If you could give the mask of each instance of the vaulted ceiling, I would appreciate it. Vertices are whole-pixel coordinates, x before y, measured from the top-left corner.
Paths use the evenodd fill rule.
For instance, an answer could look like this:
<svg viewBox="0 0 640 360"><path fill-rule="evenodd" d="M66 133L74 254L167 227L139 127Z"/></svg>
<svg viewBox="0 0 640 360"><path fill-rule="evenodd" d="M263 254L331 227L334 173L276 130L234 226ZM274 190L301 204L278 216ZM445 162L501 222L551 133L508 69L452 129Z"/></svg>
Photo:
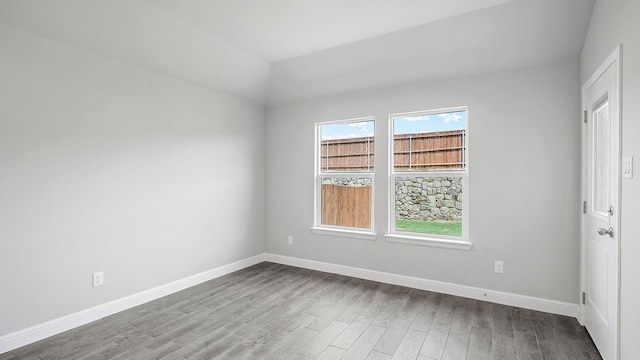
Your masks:
<svg viewBox="0 0 640 360"><path fill-rule="evenodd" d="M277 103L376 86L470 74L538 64L577 56L581 50L594 0L233 0L118 0L98 1L76 0L2 0L0 4L0 25L26 32L85 51L212 89L260 102Z"/></svg>

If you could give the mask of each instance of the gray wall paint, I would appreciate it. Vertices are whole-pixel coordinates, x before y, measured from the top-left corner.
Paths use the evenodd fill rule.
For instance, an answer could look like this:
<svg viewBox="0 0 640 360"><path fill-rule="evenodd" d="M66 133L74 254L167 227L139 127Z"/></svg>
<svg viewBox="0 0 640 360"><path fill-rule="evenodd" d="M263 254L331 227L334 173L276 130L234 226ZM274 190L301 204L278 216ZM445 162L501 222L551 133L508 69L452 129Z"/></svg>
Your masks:
<svg viewBox="0 0 640 360"><path fill-rule="evenodd" d="M640 2L624 0L597 0L582 54L582 83L586 82L591 75L615 48L618 44L623 43L622 68L622 157L634 156L635 165L635 179L622 179L621 226L620 232L621 250L621 360L636 359L640 353L640 328L638 324L640 317L640 283L637 278L640 273L640 262L638 258L640 251L640 185L639 167L640 155L640 72L640 25L637 18L640 13Z"/></svg>
<svg viewBox="0 0 640 360"><path fill-rule="evenodd" d="M576 58L559 63L477 76L358 92L268 108L267 116L267 251L276 254L363 268L574 303L578 303L579 281L579 166L580 161L579 64ZM389 243L385 241L387 197L387 165L388 114L469 105L470 177L469 200L470 232L473 249L465 251ZM313 190L314 122L363 117L376 116L376 148L375 229L379 235L376 242L311 234L310 228L313 224ZM493 260L504 260L505 272L502 276L493 273ZM294 245L287 245L287 235L294 235ZM512 179L505 184L502 180L506 175Z"/></svg>
<svg viewBox="0 0 640 360"><path fill-rule="evenodd" d="M0 336L249 257L264 253L264 106L197 87L0 26L0 246ZM105 286L91 288L91 272L105 271Z"/></svg>

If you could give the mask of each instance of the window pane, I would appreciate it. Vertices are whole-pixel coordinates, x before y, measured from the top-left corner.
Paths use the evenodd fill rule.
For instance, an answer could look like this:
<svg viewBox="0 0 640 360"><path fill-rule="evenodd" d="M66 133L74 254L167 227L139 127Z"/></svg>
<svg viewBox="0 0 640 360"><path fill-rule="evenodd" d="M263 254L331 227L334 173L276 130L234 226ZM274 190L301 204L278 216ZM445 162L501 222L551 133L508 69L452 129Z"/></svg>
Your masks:
<svg viewBox="0 0 640 360"><path fill-rule="evenodd" d="M396 231L455 236L462 236L463 206L463 184L462 177L420 177L404 176L395 178L395 221Z"/></svg>
<svg viewBox="0 0 640 360"><path fill-rule="evenodd" d="M374 157L374 121L363 121L324 125L320 126L320 168L320 172L345 171L373 171Z"/></svg>
<svg viewBox="0 0 640 360"><path fill-rule="evenodd" d="M371 228L371 217L372 179L360 177L356 178L348 177L326 177L322 179L322 206L321 223L325 225L342 226L358 228Z"/></svg>
<svg viewBox="0 0 640 360"><path fill-rule="evenodd" d="M610 174L609 166L610 132L610 125L608 101L605 101L593 112L595 136L594 143L593 186L593 203L594 211L606 216L609 209L610 202L609 197L609 191L610 186L609 182Z"/></svg>
<svg viewBox="0 0 640 360"><path fill-rule="evenodd" d="M398 171L451 170L463 170L466 165L466 110L424 115L405 115L393 117L393 127L394 137L393 141L394 155L394 170Z"/></svg>

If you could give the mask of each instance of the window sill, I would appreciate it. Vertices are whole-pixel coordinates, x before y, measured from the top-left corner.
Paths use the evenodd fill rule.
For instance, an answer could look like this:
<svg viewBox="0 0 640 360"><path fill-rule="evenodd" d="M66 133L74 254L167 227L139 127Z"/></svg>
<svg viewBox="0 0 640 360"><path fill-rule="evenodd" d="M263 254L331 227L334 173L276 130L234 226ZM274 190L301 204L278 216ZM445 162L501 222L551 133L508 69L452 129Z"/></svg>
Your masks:
<svg viewBox="0 0 640 360"><path fill-rule="evenodd" d="M331 228L321 227L312 227L311 230L314 234L345 237L368 240L376 240L377 234L373 232L369 231L363 231L344 229Z"/></svg>
<svg viewBox="0 0 640 360"><path fill-rule="evenodd" d="M472 243L468 241L460 240L441 239L435 238L431 238L416 236L393 234L384 234L388 242L397 243L426 246L445 248L463 250L468 250L472 248Z"/></svg>

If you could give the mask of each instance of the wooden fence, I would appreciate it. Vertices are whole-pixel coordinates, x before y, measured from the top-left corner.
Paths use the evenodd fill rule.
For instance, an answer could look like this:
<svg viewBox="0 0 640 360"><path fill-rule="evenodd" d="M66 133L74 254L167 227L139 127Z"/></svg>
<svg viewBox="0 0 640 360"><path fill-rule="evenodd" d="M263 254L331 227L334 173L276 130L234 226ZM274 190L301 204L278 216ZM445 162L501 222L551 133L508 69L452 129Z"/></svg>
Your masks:
<svg viewBox="0 0 640 360"><path fill-rule="evenodd" d="M322 184L322 224L326 225L345 226L360 228L370 228L371 224L371 186L347 186L328 184Z"/></svg>
<svg viewBox="0 0 640 360"><path fill-rule="evenodd" d="M329 140L321 141L321 165L323 170L332 171L346 171L373 170L374 158L374 137L362 137L364 138Z"/></svg>
<svg viewBox="0 0 640 360"><path fill-rule="evenodd" d="M465 154L466 142L464 129L449 131L415 134L398 135L394 136L394 165L396 170L419 169L440 169L465 168Z"/></svg>
<svg viewBox="0 0 640 360"><path fill-rule="evenodd" d="M446 131L426 133L394 135L394 162L396 170L421 169L441 169L464 168L466 163L466 145L465 130ZM324 171L350 171L373 170L374 164L374 137L365 137L363 138L331 140L321 141L321 166Z"/></svg>

